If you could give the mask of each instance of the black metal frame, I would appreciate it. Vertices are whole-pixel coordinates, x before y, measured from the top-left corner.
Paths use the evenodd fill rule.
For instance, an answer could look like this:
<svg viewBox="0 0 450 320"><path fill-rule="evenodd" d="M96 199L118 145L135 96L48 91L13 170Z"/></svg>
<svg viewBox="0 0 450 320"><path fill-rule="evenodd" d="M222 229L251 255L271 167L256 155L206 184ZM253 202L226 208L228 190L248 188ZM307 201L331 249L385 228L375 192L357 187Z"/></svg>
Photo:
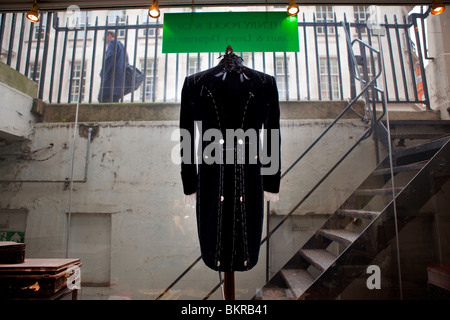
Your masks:
<svg viewBox="0 0 450 320"><path fill-rule="evenodd" d="M396 19L394 24L388 24L387 17L383 26L386 30L389 46L389 53L392 62L393 55L390 30L394 29L399 51L402 47L398 30L407 30L414 26L418 48L419 58L426 95L424 100L419 99L416 86L414 89L415 99L409 99L409 93L406 83L406 72L403 59L401 57L401 71L404 88L407 99L403 101L399 99L398 87L396 81L394 86L395 100L389 99L387 87L385 93L377 87L377 83L382 74L383 57L379 51L372 47L372 37L369 31L367 34L368 44L361 40L362 36L361 29L366 28L365 24L342 22L336 22L336 15L333 22L316 22L306 22L303 14L303 22L299 22L299 28L303 28L304 49L306 62L307 94L309 100L311 96L310 87L310 77L307 34L307 28L314 27L315 41L316 63L319 98L322 99L320 92L320 81L317 27L324 27L326 43L326 54L328 74L329 96L330 101L334 98L331 83L331 70L328 36L328 27L334 27L334 36L338 39L339 28L343 29L345 33L350 70L352 94L352 100L348 105L330 125L296 161L283 173L283 177L315 146L356 102L363 96L366 102L366 114L362 116L363 120L372 122L370 126L358 140L330 170L317 183L272 230L267 229L267 234L260 244L267 242L267 251L269 246L269 239L276 231L297 209L322 183L363 140L368 138L372 133L376 136L378 130L385 127L379 124L386 111L386 103L421 103L430 108L422 56L422 50L420 46L420 39L417 28L417 20L425 17L410 17L409 22L404 17L404 22L401 26ZM155 58L157 54L158 42L158 30L163 26L159 24L151 24L139 25L138 19L135 25L115 26L98 26L98 19L96 19L95 26L87 26L85 30L94 31L94 39L97 36L97 32L112 29L120 30L143 29L155 28ZM63 60L65 56L68 32L73 31L65 27L59 27L57 18L55 16L53 27L55 31L55 45L60 31L64 33ZM173 283L156 298L159 300L200 261L202 257L198 257ZM340 86L339 98L343 99L342 73L341 58L339 54L339 41L336 42L338 57L338 63ZM51 12L47 16L46 34L44 46L44 57L43 61L47 61L48 49L48 38ZM297 97L300 101L300 89L297 54L295 53L297 89ZM375 60L378 64L378 73L370 80L368 69L369 64L375 70ZM350 28L358 28L358 39L350 41ZM145 47L144 74L146 70L148 39L148 32L146 32ZM28 41L27 57L25 75L28 73L28 69L31 41ZM45 71L43 78L41 73L39 97L41 100L45 76ZM6 24L2 23L0 27L0 50ZM355 56L353 48L355 43L359 44L361 56ZM376 107L377 103L381 103L383 108L381 115L377 116ZM356 95L356 80L362 84L362 91ZM38 36L35 63L39 56L40 38ZM53 60L50 96L52 91L54 70L55 65ZM22 16L22 24L20 38L22 44L24 27L24 20ZM408 56L412 64L412 48L408 45ZM206 299L220 287L219 283L205 298ZM58 94L58 104L61 100L61 80ZM269 217L271 203L267 202L267 217ZM176 55L177 65L176 72L178 77L178 69L179 54ZM395 65L391 65L394 77L396 77ZM167 77L165 77L164 98L167 87ZM266 276L268 281L269 274L268 262L267 263ZM363 66L363 74L359 72L358 65ZM288 87L286 87L286 99L289 100ZM75 56L76 47L74 43L72 56ZM135 41L135 50L134 63L136 60L136 49L137 41ZM284 53L285 68L287 64L286 52ZM63 77L63 67L61 67L60 81ZM285 76L286 84L288 84L288 75L286 71ZM92 92L89 92L89 103L92 99ZM73 30L76 40L78 30ZM6 61L11 62L10 52ZM30 28L29 40L32 36L32 28ZM187 69L189 66L189 53L187 59ZM10 38L10 49L14 40ZM145 102L145 91L141 100ZM16 19L14 15L12 24L15 24ZM365 49L369 50L369 60ZM155 65L154 76L156 78L156 63ZM15 68L19 69L20 60ZM127 43L127 31L124 38ZM167 71L167 54L165 66ZM94 60L95 49L94 45L93 56ZM91 81L94 75L91 71ZM41 30L42 24L37 25ZM409 71L414 75L414 70ZM197 60L200 61L200 53ZM60 64L64 66L64 60ZM373 59L376 54L377 60ZM273 58L275 63L275 52ZM155 101L155 94L152 99ZM269 229L269 220L267 224Z"/></svg>

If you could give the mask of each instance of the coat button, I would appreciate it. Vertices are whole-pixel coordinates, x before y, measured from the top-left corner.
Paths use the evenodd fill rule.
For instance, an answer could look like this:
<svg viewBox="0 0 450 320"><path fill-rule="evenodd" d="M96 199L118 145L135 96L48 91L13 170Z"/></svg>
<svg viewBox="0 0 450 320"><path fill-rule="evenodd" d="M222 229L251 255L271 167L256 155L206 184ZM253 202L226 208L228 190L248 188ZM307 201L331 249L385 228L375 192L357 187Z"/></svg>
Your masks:
<svg viewBox="0 0 450 320"><path fill-rule="evenodd" d="M243 197L241 196L240 198L240 202L243 202Z"/></svg>
<svg viewBox="0 0 450 320"><path fill-rule="evenodd" d="M224 197L222 195L220 198L220 201L224 201Z"/></svg>

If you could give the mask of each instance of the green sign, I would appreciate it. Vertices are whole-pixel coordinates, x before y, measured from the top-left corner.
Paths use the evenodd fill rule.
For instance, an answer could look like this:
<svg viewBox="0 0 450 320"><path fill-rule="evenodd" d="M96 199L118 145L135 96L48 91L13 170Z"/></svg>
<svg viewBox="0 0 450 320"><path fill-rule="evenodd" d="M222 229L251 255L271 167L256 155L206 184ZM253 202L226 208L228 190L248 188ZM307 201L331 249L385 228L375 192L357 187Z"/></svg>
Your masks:
<svg viewBox="0 0 450 320"><path fill-rule="evenodd" d="M25 238L24 232L6 231L0 231L0 241L12 241L20 243L23 243L24 241L24 236Z"/></svg>
<svg viewBox="0 0 450 320"><path fill-rule="evenodd" d="M223 12L219 13L164 13L162 53L225 52L227 46L231 45L235 52L299 52L298 21L296 16L290 17L284 12Z"/></svg>

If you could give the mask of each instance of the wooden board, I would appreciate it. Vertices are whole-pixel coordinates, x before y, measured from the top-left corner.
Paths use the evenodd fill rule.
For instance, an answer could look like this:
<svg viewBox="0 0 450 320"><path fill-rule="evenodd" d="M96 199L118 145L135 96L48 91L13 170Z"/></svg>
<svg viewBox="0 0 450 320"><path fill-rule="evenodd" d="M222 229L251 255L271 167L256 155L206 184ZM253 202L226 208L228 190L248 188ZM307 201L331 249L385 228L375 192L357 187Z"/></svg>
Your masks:
<svg viewBox="0 0 450 320"><path fill-rule="evenodd" d="M21 272L54 273L66 269L70 266L75 265L81 266L81 259L25 259L24 263L16 264L0 264L0 274L3 274L13 272Z"/></svg>

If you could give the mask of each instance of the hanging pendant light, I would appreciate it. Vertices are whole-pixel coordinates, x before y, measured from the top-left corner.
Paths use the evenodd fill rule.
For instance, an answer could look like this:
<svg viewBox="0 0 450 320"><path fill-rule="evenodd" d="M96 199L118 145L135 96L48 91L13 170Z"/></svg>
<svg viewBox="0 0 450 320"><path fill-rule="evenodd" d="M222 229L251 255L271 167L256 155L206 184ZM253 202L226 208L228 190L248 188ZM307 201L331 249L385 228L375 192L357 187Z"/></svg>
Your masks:
<svg viewBox="0 0 450 320"><path fill-rule="evenodd" d="M431 9L431 14L434 15L438 15L444 12L445 10L445 6L441 0L433 0L432 6Z"/></svg>
<svg viewBox="0 0 450 320"><path fill-rule="evenodd" d="M34 23L36 23L40 21L39 8L39 7L37 4L37 0L35 0L33 5L29 12L28 10L27 16L26 14L28 20Z"/></svg>
<svg viewBox="0 0 450 320"><path fill-rule="evenodd" d="M160 16L160 12L158 2L158 0L153 0L152 4L148 12L148 14L151 18L155 18L155 19L159 17Z"/></svg>
<svg viewBox="0 0 450 320"><path fill-rule="evenodd" d="M295 1L296 0L289 0L289 5L287 10L288 14L288 15L293 16L297 15L299 12L299 8Z"/></svg>

